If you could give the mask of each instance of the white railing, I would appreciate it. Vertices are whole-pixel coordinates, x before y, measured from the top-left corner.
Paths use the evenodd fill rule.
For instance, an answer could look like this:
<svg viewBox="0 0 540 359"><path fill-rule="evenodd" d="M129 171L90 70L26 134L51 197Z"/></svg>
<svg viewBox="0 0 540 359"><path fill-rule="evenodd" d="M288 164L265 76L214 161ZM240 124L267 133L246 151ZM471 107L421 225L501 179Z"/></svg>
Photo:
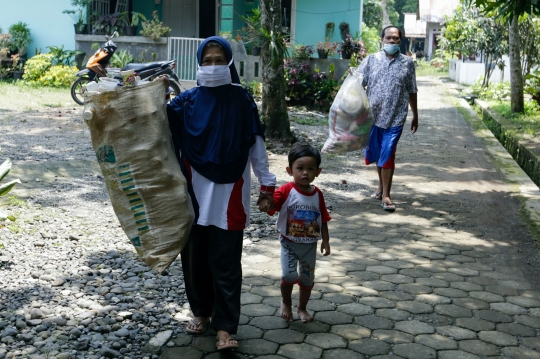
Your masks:
<svg viewBox="0 0 540 359"><path fill-rule="evenodd" d="M196 81L197 64L197 60L196 56L198 47L205 39L193 38L173 37L169 37L168 44L168 49L169 59L177 59L177 65L175 72L181 81Z"/></svg>

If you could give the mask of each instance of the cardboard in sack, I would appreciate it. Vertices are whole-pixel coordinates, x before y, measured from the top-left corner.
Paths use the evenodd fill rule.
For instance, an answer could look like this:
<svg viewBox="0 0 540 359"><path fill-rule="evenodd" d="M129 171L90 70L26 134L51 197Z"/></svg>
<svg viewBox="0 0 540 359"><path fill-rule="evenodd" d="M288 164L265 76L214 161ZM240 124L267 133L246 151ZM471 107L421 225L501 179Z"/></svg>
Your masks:
<svg viewBox="0 0 540 359"><path fill-rule="evenodd" d="M373 122L373 117L368 100L367 95L362 85L363 75L353 68L352 73L349 73L337 94L329 111L329 136L323 147L322 152L331 153L342 153L359 150L368 146L369 142L369 136Z"/></svg>
<svg viewBox="0 0 540 359"><path fill-rule="evenodd" d="M123 229L141 258L149 267L161 273L175 260L187 241L194 216L185 178L182 174L173 149L165 106L165 87L163 81L157 80L144 85L120 88L115 91L86 97L84 117L91 134L92 144L102 171L113 208Z"/></svg>

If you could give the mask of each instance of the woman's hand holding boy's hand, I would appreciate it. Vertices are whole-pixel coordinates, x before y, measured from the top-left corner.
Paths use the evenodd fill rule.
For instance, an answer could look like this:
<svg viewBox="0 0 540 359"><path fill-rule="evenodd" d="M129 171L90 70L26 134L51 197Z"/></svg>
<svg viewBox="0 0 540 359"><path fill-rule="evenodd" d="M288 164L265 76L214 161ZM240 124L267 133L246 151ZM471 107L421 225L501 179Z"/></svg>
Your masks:
<svg viewBox="0 0 540 359"><path fill-rule="evenodd" d="M321 246L320 250L322 254L323 252L323 256L327 256L331 253L329 241L328 239L326 240L323 239L321 242Z"/></svg>
<svg viewBox="0 0 540 359"><path fill-rule="evenodd" d="M273 195L271 194L267 194L261 193L257 202L258 207L259 205L259 210L262 212L267 212L273 209Z"/></svg>

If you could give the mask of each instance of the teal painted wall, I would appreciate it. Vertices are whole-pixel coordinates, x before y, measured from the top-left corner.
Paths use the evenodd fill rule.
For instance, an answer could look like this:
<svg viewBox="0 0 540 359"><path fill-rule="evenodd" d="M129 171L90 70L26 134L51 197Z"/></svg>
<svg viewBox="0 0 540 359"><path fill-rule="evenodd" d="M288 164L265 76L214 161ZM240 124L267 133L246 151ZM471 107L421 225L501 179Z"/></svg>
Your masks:
<svg viewBox="0 0 540 359"><path fill-rule="evenodd" d="M251 14L252 9L259 7L259 1L248 2L244 0L235 1L234 6L233 30L233 35L236 35L235 31L245 26L245 22L240 18L240 15L245 16Z"/></svg>
<svg viewBox="0 0 540 359"><path fill-rule="evenodd" d="M45 1L27 0L18 0L15 2L11 0L0 0L0 26L5 34L7 33L9 26L20 21L25 22L29 26L33 42L29 46L27 50L28 57L34 56L37 48L42 52L49 52L46 46L64 46L64 49L74 50L75 47L73 19L68 15L61 12L65 9L71 9L70 0L49 0Z"/></svg>
<svg viewBox="0 0 540 359"><path fill-rule="evenodd" d="M317 42L325 41L325 25L329 22L335 22L334 36L329 41L341 42L339 28L339 24L344 21L348 23L353 37L359 29L360 5L360 0L336 0L332 1L324 0L296 0L296 7L295 44L313 45L316 46Z"/></svg>
<svg viewBox="0 0 540 359"><path fill-rule="evenodd" d="M154 1L142 0L132 0L132 11L134 11L142 13L147 19L151 19L152 17L152 12L155 10L159 11L158 12L159 18L162 19L162 6L161 4L157 4L156 5ZM139 24L139 32L142 28Z"/></svg>

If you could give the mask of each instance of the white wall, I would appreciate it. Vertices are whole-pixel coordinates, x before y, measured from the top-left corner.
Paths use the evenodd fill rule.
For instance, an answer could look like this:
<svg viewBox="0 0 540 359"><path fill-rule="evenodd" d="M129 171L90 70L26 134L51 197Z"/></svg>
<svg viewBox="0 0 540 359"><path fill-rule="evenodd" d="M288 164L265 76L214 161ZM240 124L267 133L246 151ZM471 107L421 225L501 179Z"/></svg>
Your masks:
<svg viewBox="0 0 540 359"><path fill-rule="evenodd" d="M449 64L449 77L456 82L469 85L473 83L485 73L485 65L481 62L473 62L469 61L463 62L462 60L452 59ZM502 80L504 82L510 82L510 72L509 59L506 54L502 57L506 64ZM501 82L501 72L496 66L490 78L490 83L497 83Z"/></svg>
<svg viewBox="0 0 540 359"><path fill-rule="evenodd" d="M49 52L46 46L60 46L64 45L64 49L75 50L74 30L73 21L69 15L61 13L65 9L71 9L70 0L0 0L0 26L5 34L7 33L9 26L20 21L24 22L29 26L33 42L29 46L27 50L28 57L35 56L36 48L43 52Z"/></svg>

